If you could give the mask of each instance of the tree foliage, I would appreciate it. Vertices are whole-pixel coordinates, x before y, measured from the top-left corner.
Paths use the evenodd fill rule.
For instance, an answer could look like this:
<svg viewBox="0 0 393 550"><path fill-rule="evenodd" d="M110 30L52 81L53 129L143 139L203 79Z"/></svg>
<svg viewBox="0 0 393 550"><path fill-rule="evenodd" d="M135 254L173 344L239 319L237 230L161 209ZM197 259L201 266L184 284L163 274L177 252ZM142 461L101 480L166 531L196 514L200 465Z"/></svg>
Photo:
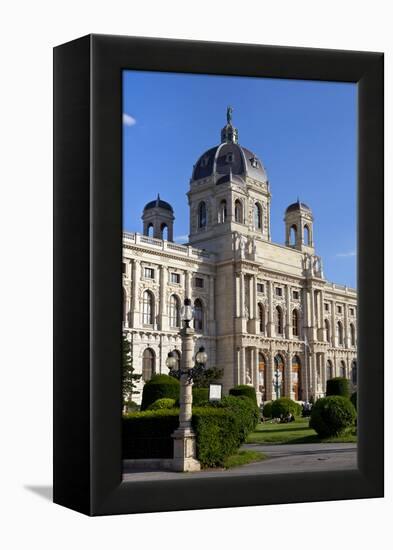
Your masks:
<svg viewBox="0 0 393 550"><path fill-rule="evenodd" d="M136 390L137 386L135 382L141 378L141 374L135 374L134 371L132 356L132 349L131 344L127 338L126 334L123 332L122 343L122 389L123 405L126 406L128 402L132 400L132 396L141 392Z"/></svg>

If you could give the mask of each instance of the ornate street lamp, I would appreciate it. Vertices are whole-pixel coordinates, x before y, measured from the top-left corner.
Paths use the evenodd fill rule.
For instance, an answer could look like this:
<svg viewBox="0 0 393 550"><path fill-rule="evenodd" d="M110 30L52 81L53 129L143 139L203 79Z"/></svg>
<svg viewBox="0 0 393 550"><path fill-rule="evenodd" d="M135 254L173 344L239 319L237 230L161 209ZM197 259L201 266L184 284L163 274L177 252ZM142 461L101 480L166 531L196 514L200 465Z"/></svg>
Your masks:
<svg viewBox="0 0 393 550"><path fill-rule="evenodd" d="M202 346L201 346L198 351L195 358L196 362L200 365L205 365L208 357L204 347Z"/></svg>
<svg viewBox="0 0 393 550"><path fill-rule="evenodd" d="M181 318L183 323L183 327L180 332L182 343L181 365L178 374L180 378L180 398L179 427L172 435L174 442L174 451L173 466L176 471L195 471L200 470L200 464L196 457L196 437L191 425L192 415L192 386L193 364L194 340L194 329L190 326L193 316L193 311L190 298L186 298L181 313ZM204 349L200 349L195 359L205 361L207 357ZM173 365L173 356L169 352L167 360L167 366ZM171 373L175 374L172 366Z"/></svg>
<svg viewBox="0 0 393 550"><path fill-rule="evenodd" d="M175 368L177 365L177 359L174 352L170 351L172 352L169 352L166 360L166 365L170 371L171 375L172 374L171 370Z"/></svg>

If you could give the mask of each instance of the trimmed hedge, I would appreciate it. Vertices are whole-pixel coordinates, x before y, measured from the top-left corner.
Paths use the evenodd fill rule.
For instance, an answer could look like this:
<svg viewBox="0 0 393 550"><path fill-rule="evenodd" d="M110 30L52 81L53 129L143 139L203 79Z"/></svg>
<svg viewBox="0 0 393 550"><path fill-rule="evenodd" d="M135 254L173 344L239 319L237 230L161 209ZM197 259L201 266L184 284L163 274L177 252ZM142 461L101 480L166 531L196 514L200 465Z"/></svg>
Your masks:
<svg viewBox="0 0 393 550"><path fill-rule="evenodd" d="M123 440L123 458L135 459L146 458L173 458L173 441L170 436L179 425L179 409L166 409L138 412L124 416L123 421L122 442Z"/></svg>
<svg viewBox="0 0 393 550"><path fill-rule="evenodd" d="M264 418L272 418L272 402L270 401L265 403L264 402L262 413Z"/></svg>
<svg viewBox="0 0 393 550"><path fill-rule="evenodd" d="M193 406L199 406L203 405L208 404L209 400L209 389L207 388L201 388L193 387L192 390L193 402Z"/></svg>
<svg viewBox="0 0 393 550"><path fill-rule="evenodd" d="M143 390L141 407L141 411L145 410L158 399L165 398L178 399L180 388L180 383L176 378L163 374L156 374L144 385Z"/></svg>
<svg viewBox="0 0 393 550"><path fill-rule="evenodd" d="M162 398L157 400L148 407L147 410L152 410L169 409L174 408L176 403L175 399L169 398Z"/></svg>
<svg viewBox="0 0 393 550"><path fill-rule="evenodd" d="M253 400L256 405L257 401L255 389L253 386L245 385L238 385L229 390L229 394L234 396L236 397L241 396L245 396Z"/></svg>
<svg viewBox="0 0 393 550"><path fill-rule="evenodd" d="M356 411L352 403L348 398L341 396L329 396L317 400L312 409L309 426L316 431L320 437L325 438L339 435L355 424L356 418Z"/></svg>
<svg viewBox="0 0 393 550"><path fill-rule="evenodd" d="M283 397L273 401L271 407L271 414L273 418L280 418L282 414L285 418L289 413L296 417L301 414L301 406L296 402L289 398Z"/></svg>
<svg viewBox="0 0 393 550"><path fill-rule="evenodd" d="M351 394L350 400L354 406L357 411L357 392L355 392Z"/></svg>
<svg viewBox="0 0 393 550"><path fill-rule="evenodd" d="M350 397L349 383L347 379L343 377L337 377L327 380L326 385L326 396L334 396L332 395L342 396L348 398Z"/></svg>
<svg viewBox="0 0 393 550"><path fill-rule="evenodd" d="M254 428L259 418L259 412L252 400L244 396L238 397L229 396L211 406L193 408L192 424L196 434L197 457L203 467L222 466L226 458L236 450L245 439L250 430ZM131 414L124 417L123 422L123 458L173 458L173 440L170 436L178 426L179 409L167 409L165 410L152 410Z"/></svg>

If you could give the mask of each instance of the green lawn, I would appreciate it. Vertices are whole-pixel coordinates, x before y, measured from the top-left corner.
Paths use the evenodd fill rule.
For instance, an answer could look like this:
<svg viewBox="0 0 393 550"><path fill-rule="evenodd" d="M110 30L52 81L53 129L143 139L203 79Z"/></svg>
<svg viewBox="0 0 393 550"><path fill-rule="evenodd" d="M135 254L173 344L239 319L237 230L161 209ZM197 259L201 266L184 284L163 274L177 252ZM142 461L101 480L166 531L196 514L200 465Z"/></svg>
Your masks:
<svg viewBox="0 0 393 550"><path fill-rule="evenodd" d="M246 464L263 460L267 457L265 454L260 452L247 450L240 450L234 454L227 457L224 463L224 467L228 469Z"/></svg>
<svg viewBox="0 0 393 550"><path fill-rule="evenodd" d="M355 430L337 437L325 439L321 439L313 429L309 428L309 419L300 418L291 423L286 423L282 424L269 421L263 423L259 423L254 431L247 438L246 443L273 444L317 443L320 442L356 442L357 439Z"/></svg>

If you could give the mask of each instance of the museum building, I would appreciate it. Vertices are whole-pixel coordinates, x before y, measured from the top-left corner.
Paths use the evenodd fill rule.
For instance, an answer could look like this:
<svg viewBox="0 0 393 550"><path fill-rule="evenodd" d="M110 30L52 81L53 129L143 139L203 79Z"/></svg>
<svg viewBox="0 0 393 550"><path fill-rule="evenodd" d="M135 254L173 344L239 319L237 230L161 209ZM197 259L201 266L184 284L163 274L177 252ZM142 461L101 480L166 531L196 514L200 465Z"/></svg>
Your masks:
<svg viewBox="0 0 393 550"><path fill-rule="evenodd" d="M327 379L337 376L346 376L354 389L357 384L357 290L325 280L321 258L315 254L314 219L310 207L299 201L289 205L285 212L285 245L272 242L270 228L270 185L263 164L258 156L238 143L238 130L233 126L231 109L227 109L227 125L221 131L221 143L203 153L194 166L188 192L189 214L189 241L185 246L173 242L174 216L173 207L159 197L145 205L142 216L143 233L123 233L123 329L130 341L135 372L142 374L139 391L154 373L168 373L166 362L169 351L174 352L180 364L181 356L181 307L185 297L191 298L194 310L195 351L203 344L208 354L208 365L223 369L223 382L224 393L237 384L249 384L255 387L259 402L286 396L299 401L324 396ZM131 396L134 401L140 402L141 394Z"/></svg>

